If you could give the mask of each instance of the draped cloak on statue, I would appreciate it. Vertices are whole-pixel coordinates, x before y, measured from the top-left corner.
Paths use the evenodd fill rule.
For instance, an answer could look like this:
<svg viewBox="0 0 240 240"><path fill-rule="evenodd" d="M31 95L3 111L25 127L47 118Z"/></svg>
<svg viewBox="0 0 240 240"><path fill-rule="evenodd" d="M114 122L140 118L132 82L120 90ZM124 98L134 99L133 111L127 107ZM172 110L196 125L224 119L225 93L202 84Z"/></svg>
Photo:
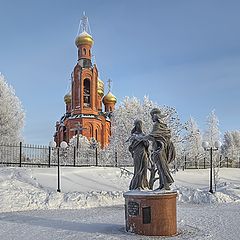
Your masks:
<svg viewBox="0 0 240 240"><path fill-rule="evenodd" d="M171 136L171 132L167 125L159 120L154 122L152 132L148 135L149 141L150 139L153 143L153 151L151 157L152 161L156 164L158 170L159 178L159 188L162 189L162 188L169 189L169 187L174 181L169 170L168 163L172 162L175 158L176 154L174 146L171 140L170 141Z"/></svg>
<svg viewBox="0 0 240 240"><path fill-rule="evenodd" d="M137 134L135 133L131 135L130 139L129 139L131 143L129 147L129 151L131 152L134 162L134 175L131 181L129 188L129 190L141 189L145 189L149 188L149 184L147 179L148 159L148 148L149 144L147 140L143 140L144 135L143 133L139 133Z"/></svg>

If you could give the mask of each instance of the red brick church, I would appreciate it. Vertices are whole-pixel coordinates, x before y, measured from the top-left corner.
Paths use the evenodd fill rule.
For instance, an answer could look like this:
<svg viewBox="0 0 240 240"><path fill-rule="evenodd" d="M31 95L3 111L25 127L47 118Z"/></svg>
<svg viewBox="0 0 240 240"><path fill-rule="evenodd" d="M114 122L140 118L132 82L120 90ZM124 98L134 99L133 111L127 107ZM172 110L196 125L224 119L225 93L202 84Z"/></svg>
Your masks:
<svg viewBox="0 0 240 240"><path fill-rule="evenodd" d="M60 120L56 122L56 131L54 135L54 139L58 147L62 141L70 142L69 141L72 137L78 134L81 134L89 139L93 137L104 147L109 143L109 138L111 134L111 113L114 109L117 100L110 90L110 79L109 82L109 92L104 97L104 83L98 77L98 70L96 64L92 64L92 60L91 49L94 42L89 30L88 18L84 15L80 23L80 32L75 41L78 51L78 60L76 66L75 66L71 76L71 91L65 95L64 99L66 106L66 111ZM102 108L104 103L104 109Z"/></svg>

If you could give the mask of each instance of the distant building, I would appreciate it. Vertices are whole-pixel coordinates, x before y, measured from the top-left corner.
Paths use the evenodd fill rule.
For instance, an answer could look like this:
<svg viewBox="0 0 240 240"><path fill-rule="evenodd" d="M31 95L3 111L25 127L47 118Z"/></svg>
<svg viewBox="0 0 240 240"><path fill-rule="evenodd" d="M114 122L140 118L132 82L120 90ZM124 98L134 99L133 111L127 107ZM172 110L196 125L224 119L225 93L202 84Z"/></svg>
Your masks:
<svg viewBox="0 0 240 240"><path fill-rule="evenodd" d="M56 122L56 131L54 135L54 139L58 147L62 141L68 142L75 135L81 134L89 139L94 137L104 148L109 142L109 138L111 134L111 113L114 109L117 100L110 90L110 79L109 82L109 92L104 97L104 83L98 77L98 70L96 64L92 64L91 57L91 48L94 42L89 29L88 18L84 15L81 21L80 27L80 33L76 38L75 43L78 49L78 61L71 75L71 91L65 95L64 99L66 106L66 111L60 120ZM103 104L105 108L102 108Z"/></svg>

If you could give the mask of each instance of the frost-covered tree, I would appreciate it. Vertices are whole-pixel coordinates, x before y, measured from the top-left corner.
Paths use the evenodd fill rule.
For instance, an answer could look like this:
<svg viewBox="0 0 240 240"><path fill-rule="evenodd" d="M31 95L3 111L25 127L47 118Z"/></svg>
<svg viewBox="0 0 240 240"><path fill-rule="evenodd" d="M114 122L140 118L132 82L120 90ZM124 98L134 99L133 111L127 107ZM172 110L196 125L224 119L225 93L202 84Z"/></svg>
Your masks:
<svg viewBox="0 0 240 240"><path fill-rule="evenodd" d="M204 134L204 141L206 141L208 142L210 147L214 147L216 141L221 141L221 133L219 129L219 121L215 113L215 110L213 110L207 117L207 128ZM214 158L213 159L215 167L220 165L220 158L219 154L214 154Z"/></svg>
<svg viewBox="0 0 240 240"><path fill-rule="evenodd" d="M127 141L130 135L132 129L134 125L134 120L139 119L143 121L143 132L147 134L152 130L152 120L150 115L150 111L155 107L158 107L163 113L167 115L165 121L172 131L172 140L175 144L178 154L178 149L181 142L181 134L182 126L179 119L178 115L175 109L171 107L165 106L160 106L152 101L147 97L145 96L142 101L135 97L126 97L123 101L119 106L113 113L112 122L112 136L110 142L110 144L108 148L113 149L117 152L119 161L123 164L128 164L132 163L131 155L128 150L129 143Z"/></svg>
<svg viewBox="0 0 240 240"><path fill-rule="evenodd" d="M22 105L19 99L15 94L15 92L13 88L7 83L3 75L2 76L0 72L0 144L4 144L9 143L13 144L18 143L22 140L21 132L23 128L25 115Z"/></svg>
<svg viewBox="0 0 240 240"><path fill-rule="evenodd" d="M202 147L202 136L197 124L195 120L191 117L190 118L186 124L186 129L187 133L186 136L185 149L187 157L187 158L192 164L193 165L197 165L198 168L200 164L200 162L203 158L204 154L204 150Z"/></svg>
<svg viewBox="0 0 240 240"><path fill-rule="evenodd" d="M221 133L219 129L219 121L215 113L215 110L213 110L207 117L207 128L204 135L204 141L206 141L208 142L210 147L214 147L216 141L221 141L221 136L220 138ZM215 152L213 152L213 159L214 177L214 181L215 187L219 181L219 171L222 159L221 159L219 151Z"/></svg>
<svg viewBox="0 0 240 240"><path fill-rule="evenodd" d="M225 132L223 139L222 154L223 152L224 157L227 157L232 164L232 166L237 166L239 165L240 151L240 131L234 130L236 131L229 131Z"/></svg>
<svg viewBox="0 0 240 240"><path fill-rule="evenodd" d="M214 147L215 142L221 140L221 133L219 129L219 121L215 113L215 110L213 110L207 117L207 128L204 134L204 141L206 141L208 142L210 146Z"/></svg>
<svg viewBox="0 0 240 240"><path fill-rule="evenodd" d="M148 118L145 115L143 120L142 117L142 108L140 100L135 97L132 98L126 97L123 101L119 106L119 107L114 110L112 117L112 125L111 129L112 135L110 139L110 144L106 150L113 150L117 153L117 157L121 163L129 164L131 159L131 155L128 151L128 147L129 143L127 143L127 139L129 138L131 130L133 127L133 123L136 118L142 119L144 123L144 120ZM144 131L146 131L145 127L145 123L144 126Z"/></svg>
<svg viewBox="0 0 240 240"><path fill-rule="evenodd" d="M234 144L234 151L233 149L234 154L232 164L233 167L240 167L240 131L234 131L232 132Z"/></svg>
<svg viewBox="0 0 240 240"><path fill-rule="evenodd" d="M224 156L229 158L230 159L234 159L235 157L235 146L233 137L232 132L228 131L224 133L223 139L222 152Z"/></svg>

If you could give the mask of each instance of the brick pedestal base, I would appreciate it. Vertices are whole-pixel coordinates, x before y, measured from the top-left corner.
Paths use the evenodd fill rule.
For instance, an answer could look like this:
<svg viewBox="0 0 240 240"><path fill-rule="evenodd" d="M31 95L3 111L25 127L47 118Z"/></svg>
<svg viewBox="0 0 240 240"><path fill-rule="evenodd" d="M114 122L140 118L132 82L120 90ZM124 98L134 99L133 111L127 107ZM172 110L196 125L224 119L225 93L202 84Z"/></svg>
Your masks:
<svg viewBox="0 0 240 240"><path fill-rule="evenodd" d="M159 236L172 236L177 234L176 208L176 202L177 192L165 192L143 191L129 191L124 194L125 202L125 210L126 226L126 230L140 235Z"/></svg>

